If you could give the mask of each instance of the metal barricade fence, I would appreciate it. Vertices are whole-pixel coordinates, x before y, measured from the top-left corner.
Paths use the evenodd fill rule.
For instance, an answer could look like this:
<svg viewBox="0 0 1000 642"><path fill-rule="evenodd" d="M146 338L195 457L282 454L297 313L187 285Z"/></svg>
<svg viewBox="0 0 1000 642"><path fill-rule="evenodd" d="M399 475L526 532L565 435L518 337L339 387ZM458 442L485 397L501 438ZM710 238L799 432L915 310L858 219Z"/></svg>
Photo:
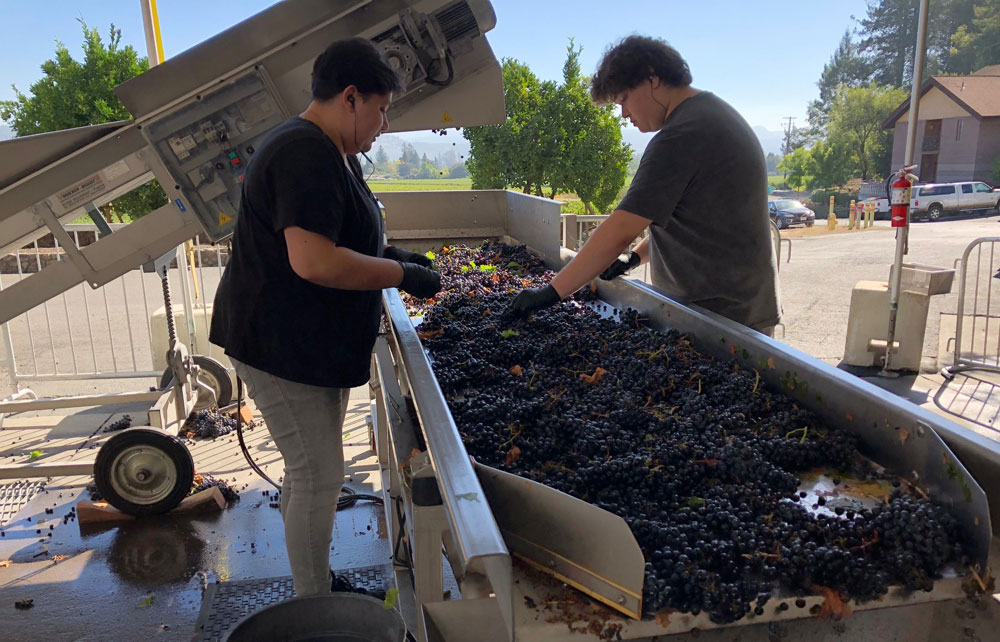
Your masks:
<svg viewBox="0 0 1000 642"><path fill-rule="evenodd" d="M949 378L959 372L974 370L1000 372L1000 237L984 237L975 240L967 246L961 259L955 333L953 349L953 364L942 369L942 374Z"/></svg>
<svg viewBox="0 0 1000 642"><path fill-rule="evenodd" d="M137 268L95 290L82 283L0 326L8 370L15 389L22 383L45 381L160 377L163 371L154 367L152 315L163 303L160 279L156 273ZM171 288L182 296L174 298L176 308L182 303L187 324L178 328L180 337L194 351L208 346L197 346L192 311L199 307L205 316L222 273L226 257L219 246L205 250L195 238L189 256L177 258L179 267L167 270ZM0 290L41 270L47 262L68 260L56 240L51 247L41 247L37 240L7 257L0 257L6 267L0 271ZM98 233L96 225L66 225L77 247L81 247L81 236ZM194 258L187 282L181 282L190 258ZM205 252L214 253L214 266L206 265ZM111 224L112 232L124 225Z"/></svg>

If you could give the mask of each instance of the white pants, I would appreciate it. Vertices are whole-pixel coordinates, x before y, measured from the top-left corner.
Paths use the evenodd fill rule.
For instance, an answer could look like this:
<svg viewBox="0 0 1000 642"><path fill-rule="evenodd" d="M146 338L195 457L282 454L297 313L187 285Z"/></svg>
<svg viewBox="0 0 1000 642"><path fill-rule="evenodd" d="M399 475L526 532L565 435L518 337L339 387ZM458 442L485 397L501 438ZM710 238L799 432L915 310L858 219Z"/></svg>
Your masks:
<svg viewBox="0 0 1000 642"><path fill-rule="evenodd" d="M331 582L329 557L335 511L345 476L342 443L342 433L350 389L312 386L286 380L232 360L236 373L246 384L249 396L254 402L284 459L284 475L281 494L281 513L284 521L286 547L296 595L305 596L331 592Z"/></svg>

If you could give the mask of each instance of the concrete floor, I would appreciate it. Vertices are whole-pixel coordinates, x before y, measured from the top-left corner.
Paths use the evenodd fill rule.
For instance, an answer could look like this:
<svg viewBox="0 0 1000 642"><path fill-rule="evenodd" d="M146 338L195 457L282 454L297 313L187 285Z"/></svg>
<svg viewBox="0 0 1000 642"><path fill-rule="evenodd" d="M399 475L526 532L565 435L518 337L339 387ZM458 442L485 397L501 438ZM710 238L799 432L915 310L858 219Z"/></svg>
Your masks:
<svg viewBox="0 0 1000 642"><path fill-rule="evenodd" d="M198 471L235 481L242 500L220 513L205 517L167 517L82 530L75 521L62 521L80 498L89 477L56 478L4 528L0 546L0 640L23 642L62 640L190 640L201 605L202 586L215 581L288 575L280 516L263 494L268 484L248 470L234 436L190 445ZM791 261L781 266L785 328L776 337L818 358L836 364L842 356L851 289L858 280L886 280L894 246L892 231L875 229L846 235L794 238ZM932 298L923 373L894 380L869 380L993 439L999 439L1000 393L990 378L971 373L947 384L935 373L940 355L939 315L954 311L956 293ZM143 407L114 407L6 417L0 436L0 458L5 463L26 461L31 450L44 450L47 462L93 457L105 437L99 427L125 413L141 418ZM380 507L360 504L338 515L331 561L336 568L382 564L391 558ZM997 234L996 217L914 225L909 261L949 267L972 239ZM365 421L368 410L368 388L354 390L344 434L349 485L360 492L380 491L377 463L369 449ZM31 384L38 394L60 395L146 389L150 380L94 380ZM271 476L281 475L281 459L263 427L248 434L252 454ZM0 366L0 391L7 392L11 375ZM34 599L32 610L14 610L13 601Z"/></svg>
<svg viewBox="0 0 1000 642"><path fill-rule="evenodd" d="M281 518L263 494L271 486L249 470L234 435L189 443L197 470L233 482L242 498L220 513L196 517L171 516L83 528L75 521L64 524L62 518L84 497L89 477L55 478L2 531L0 558L12 564L0 568L0 639L12 642L174 640L191 640L202 601L202 586L213 581L289 576ZM100 425L125 413L141 418L143 407L117 407L113 409L90 408L75 414L36 413L6 417L0 436L0 450L6 463L24 459L30 450L41 449L58 460L92 458L107 435L97 431ZM339 568L387 564L391 557L380 506L361 502L337 515L330 565ZM369 411L368 388L354 389L344 431L347 485L361 493L381 492L377 461L369 448L365 419ZM263 426L247 433L248 448L259 465L275 480L282 474L281 458ZM31 598L35 605L30 610L15 610L13 602Z"/></svg>

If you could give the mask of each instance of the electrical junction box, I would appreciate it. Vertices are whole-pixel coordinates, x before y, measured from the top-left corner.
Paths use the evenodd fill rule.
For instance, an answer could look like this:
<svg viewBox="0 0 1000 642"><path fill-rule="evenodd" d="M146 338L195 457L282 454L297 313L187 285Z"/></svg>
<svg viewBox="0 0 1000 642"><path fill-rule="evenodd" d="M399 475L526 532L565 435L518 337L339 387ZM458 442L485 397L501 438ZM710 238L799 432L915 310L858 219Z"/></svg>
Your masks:
<svg viewBox="0 0 1000 642"><path fill-rule="evenodd" d="M166 113L143 125L143 132L184 196L174 202L180 210L191 209L201 222L210 241L218 241L232 234L240 202L243 178L247 165L255 150L271 129L286 119L286 115L262 75L256 70L252 70L203 94L199 94Z"/></svg>

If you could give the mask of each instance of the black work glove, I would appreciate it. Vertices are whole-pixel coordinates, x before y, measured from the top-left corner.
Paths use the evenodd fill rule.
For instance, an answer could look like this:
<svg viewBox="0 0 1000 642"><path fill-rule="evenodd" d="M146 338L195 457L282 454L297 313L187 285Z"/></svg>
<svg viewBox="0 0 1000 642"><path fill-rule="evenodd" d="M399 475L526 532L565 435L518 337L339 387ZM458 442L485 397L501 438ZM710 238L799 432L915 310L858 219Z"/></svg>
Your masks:
<svg viewBox="0 0 1000 642"><path fill-rule="evenodd" d="M535 311L554 305L562 299L551 284L541 288L527 289L520 292L512 301L509 305L508 311L517 316L525 316Z"/></svg>
<svg viewBox="0 0 1000 642"><path fill-rule="evenodd" d="M430 298L440 291L441 287L440 273L412 262L397 261L403 270L403 277L398 288L418 298Z"/></svg>
<svg viewBox="0 0 1000 642"><path fill-rule="evenodd" d="M619 277L626 273L641 263L641 258L637 252L630 252L628 260L624 261L619 258L614 261L600 276L601 280L609 281Z"/></svg>
<svg viewBox="0 0 1000 642"><path fill-rule="evenodd" d="M402 262L413 263L428 268L432 268L432 260L425 255L392 246L386 246L384 249L383 258L391 259Z"/></svg>

